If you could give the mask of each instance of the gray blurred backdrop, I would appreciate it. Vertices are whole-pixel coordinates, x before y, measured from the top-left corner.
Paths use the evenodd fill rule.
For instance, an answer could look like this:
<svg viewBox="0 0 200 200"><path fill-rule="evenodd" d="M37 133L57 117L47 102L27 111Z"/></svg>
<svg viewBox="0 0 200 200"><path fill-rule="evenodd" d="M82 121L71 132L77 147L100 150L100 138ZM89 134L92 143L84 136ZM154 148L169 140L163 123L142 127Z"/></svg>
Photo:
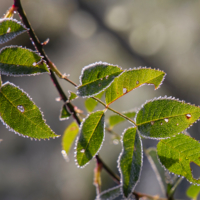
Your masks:
<svg viewBox="0 0 200 200"><path fill-rule="evenodd" d="M128 94L111 105L115 110L122 111L141 106L148 99L165 95L172 96L200 106L200 95L199 91L200 83L200 1L196 0L190 1L184 0L89 0L22 0L22 4L35 31L41 41L50 38L50 42L45 48L46 53L62 73L70 74L70 79L79 84L79 78L82 67L97 61L103 61L118 65L125 69L143 66L162 69L167 73L166 79L160 89L154 90L154 86L143 86ZM48 141L34 141L20 137L9 131L4 126L0 124L0 138L4 140L0 145L0 200L91 200L95 198L95 188L93 184L93 170L96 162L92 161L83 169L78 169L75 165L72 150L69 156L71 161L66 163L61 154L61 138ZM4 76L3 81L10 81L19 86L30 95L35 103L44 112L44 116L50 126L57 134L62 135L65 129L73 119L61 122L58 118L62 103L54 101L58 94L51 81L50 76L46 74L33 77L14 78ZM164 197L149 163L144 155L144 164L140 182L137 187L136 191ZM121 144L114 145L109 134L106 134L106 140L100 153L103 160L117 173L116 161L121 150ZM23 34L5 45L20 45L33 48L27 34ZM176 193L176 197L180 199L188 199L184 194L190 184L184 179ZM0 0L0 15L2 16L12 4L13 0ZM103 170L102 177L103 190L115 185ZM199 140L200 124L196 123L189 131L192 136ZM70 90L77 91L70 84L64 81L60 81L66 93ZM73 103L86 112L84 105L84 99L80 98ZM152 140L143 140L145 149L158 143ZM121 126L115 129L120 135L125 127L131 126L128 122ZM97 109L104 108L100 105ZM112 113L107 112L107 117ZM197 167L197 178L199 169Z"/></svg>

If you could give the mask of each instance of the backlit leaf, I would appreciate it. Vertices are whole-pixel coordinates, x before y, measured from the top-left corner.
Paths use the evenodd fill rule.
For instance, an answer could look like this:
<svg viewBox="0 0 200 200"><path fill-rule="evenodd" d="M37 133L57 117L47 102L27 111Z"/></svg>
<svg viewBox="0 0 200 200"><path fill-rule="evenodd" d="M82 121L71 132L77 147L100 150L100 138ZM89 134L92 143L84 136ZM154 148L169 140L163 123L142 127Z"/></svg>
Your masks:
<svg viewBox="0 0 200 200"><path fill-rule="evenodd" d="M80 134L77 140L76 149L76 155L77 165L81 167L82 167L88 163L98 152L99 151L101 146L104 139L104 112L102 111L99 111L92 113L82 122L80 130Z"/></svg>
<svg viewBox="0 0 200 200"><path fill-rule="evenodd" d="M62 106L62 108L60 112L60 117L59 118L61 121L69 119L69 118L71 115L71 114L68 110L65 104Z"/></svg>
<svg viewBox="0 0 200 200"><path fill-rule="evenodd" d="M27 31L26 27L22 24L16 20L15 19L3 18L5 19L0 19L0 44L2 44L9 41L10 40L14 38L18 35L22 33Z"/></svg>
<svg viewBox="0 0 200 200"><path fill-rule="evenodd" d="M92 112L98 104L99 103L95 100L91 98L87 98L85 101L85 106L88 112ZM104 91L95 96L96 98L101 99L104 93Z"/></svg>
<svg viewBox="0 0 200 200"><path fill-rule="evenodd" d="M166 194L166 186L165 171L163 167L161 165L158 159L157 154L156 148L150 148L145 151L145 152L148 159L156 175L156 177L162 190L163 194Z"/></svg>
<svg viewBox="0 0 200 200"><path fill-rule="evenodd" d="M75 100L75 99L79 97L74 93L70 91L69 92L70 96L69 94L69 101Z"/></svg>
<svg viewBox="0 0 200 200"><path fill-rule="evenodd" d="M147 84L153 84L155 87L156 90L161 84L164 79L165 75L166 74L162 71L149 68L136 68L134 69L128 70L123 73L113 81L109 88L106 89L106 104L108 105L129 92L134 89L142 85Z"/></svg>
<svg viewBox="0 0 200 200"><path fill-rule="evenodd" d="M39 55L33 51L29 49L24 48L15 46L9 46L11 47L6 47L0 50L0 72L4 75L15 76L34 75L40 74L45 72L49 72L47 66Z"/></svg>
<svg viewBox="0 0 200 200"><path fill-rule="evenodd" d="M29 137L37 139L47 139L51 138L58 137L50 128L45 122L43 118L42 114L39 109L25 92L20 89L13 84L12 84L8 82L4 84L3 84L0 90L0 116L2 121L9 129L9 130L14 132L25 137Z"/></svg>
<svg viewBox="0 0 200 200"><path fill-rule="evenodd" d="M136 123L140 132L144 137L155 138L164 138L173 136L183 131L193 124L195 121L199 119L200 115L200 108L190 104L170 98L162 98L158 99L155 99L146 103L143 106L138 113L136 119Z"/></svg>
<svg viewBox="0 0 200 200"><path fill-rule="evenodd" d="M121 191L121 186L117 186L115 187L114 187L105 191L104 191L97 196L96 200L112 200L119 196L119 194L120 196L122 192Z"/></svg>
<svg viewBox="0 0 200 200"><path fill-rule="evenodd" d="M179 134L174 137L160 141L157 146L157 150L158 156L162 165L171 172L185 177L187 180L195 184L200 184L200 179L195 179L192 174L190 164L193 163L199 166L200 166L200 143L194 139L189 136L183 134Z"/></svg>
<svg viewBox="0 0 200 200"><path fill-rule="evenodd" d="M118 164L119 162L119 168L121 176L122 187L123 193L126 198L130 196L133 191L139 180L142 167L142 162L143 156L141 139L135 128L128 128L123 134L123 147L121 155L120 153Z"/></svg>
<svg viewBox="0 0 200 200"><path fill-rule="evenodd" d="M63 135L62 140L62 149L66 152L64 153L68 154L75 139L79 131L79 127L76 122L72 122L66 129Z"/></svg>
<svg viewBox="0 0 200 200"><path fill-rule="evenodd" d="M200 192L200 186L195 185L191 185L187 190L186 194L187 194L188 197L195 199L197 199L198 196Z"/></svg>
<svg viewBox="0 0 200 200"><path fill-rule="evenodd" d="M83 68L80 78L80 84L78 87L77 95L84 97L89 97L94 96L101 92L101 91L106 89L112 82L122 71L122 70L120 67L112 65L107 63L101 62L99 62L92 64Z"/></svg>
<svg viewBox="0 0 200 200"><path fill-rule="evenodd" d="M121 122L125 121L125 119L119 115L115 114L113 116L112 114L109 118L109 124L111 127L112 128L116 125L120 123ZM130 111L126 112L123 112L124 115L130 118L134 118L136 114L136 112L134 111Z"/></svg>

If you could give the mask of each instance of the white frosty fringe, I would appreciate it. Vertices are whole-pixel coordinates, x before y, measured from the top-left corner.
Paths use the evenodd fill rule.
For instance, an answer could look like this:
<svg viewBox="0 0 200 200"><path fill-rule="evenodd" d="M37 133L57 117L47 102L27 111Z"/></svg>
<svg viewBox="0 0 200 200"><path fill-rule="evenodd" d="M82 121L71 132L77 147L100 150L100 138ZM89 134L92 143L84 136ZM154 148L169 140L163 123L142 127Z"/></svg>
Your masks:
<svg viewBox="0 0 200 200"><path fill-rule="evenodd" d="M48 70L48 71L43 72L39 72L31 74L14 74L10 72L9 73L5 72L0 69L1 74L8 76L18 77L27 76L34 76L46 73L50 74L49 67L46 62L47 61L43 60L43 57L39 52L31 50L31 49L25 47L14 45L9 45L11 46L6 46L1 49L0 50L0 54L6 49L7 49L11 48L9 49L17 48L24 49L34 53L40 57L40 60L37 62L34 63L37 64L32 66L34 67L35 66L42 62L45 64L46 64L46 66ZM12 64L14 66L20 66L16 64ZM4 65L12 65L10 64L8 64L4 63ZM29 65L27 68L30 67ZM1 66L1 62L0 64Z"/></svg>
<svg viewBox="0 0 200 200"><path fill-rule="evenodd" d="M69 90L68 91L69 95L69 99L68 97L69 101L72 101L78 98L80 96L76 96L74 99L70 100L71 96L72 93L76 94L76 93Z"/></svg>
<svg viewBox="0 0 200 200"><path fill-rule="evenodd" d="M122 134L121 138L122 150L118 158L117 163L118 164L117 167L119 171L120 175L121 190L121 194L122 193L124 198L127 198L124 196L123 189L123 174L120 167L120 161L122 156L124 152L123 139L124 135L128 129L131 129L135 127L130 127L126 129L125 129L123 133ZM132 193L133 192L136 186L139 182L140 180L141 174L143 163L143 150L142 141L140 135L138 133L137 126L136 128L136 135L138 135L140 141L141 149L141 166L138 179L132 189ZM128 197L128 199L131 195L131 192Z"/></svg>
<svg viewBox="0 0 200 200"><path fill-rule="evenodd" d="M87 69L96 67L96 65L102 65L107 66L107 65L115 67L117 67L122 70L122 68L117 65L110 64L106 62L98 61L100 62L96 62L84 67L85 68L82 68L81 74L79 78L80 83L81 84L76 87L78 89L81 85L82 87L82 78L84 74L84 71ZM115 79L116 78L120 76L124 71L122 71L119 75L114 78L108 85L98 92L95 92L97 93L91 95L83 96L80 95L79 91L76 92L77 96L80 96L83 98L88 98L93 97L99 94L107 89L112 83Z"/></svg>
<svg viewBox="0 0 200 200"><path fill-rule="evenodd" d="M197 107L200 107L200 106L196 106L195 104L187 103L183 100L179 100L179 98L177 98L170 96L169 97L165 95L163 98L162 96L156 97L152 98L154 99L146 100L144 104L141 105L141 109L140 107L136 113L135 119L134 120L136 123L137 125L137 116L140 110L144 108L144 107L147 103L152 102L158 100L165 100L163 99L178 101L178 102L186 104ZM142 137L149 139L161 140L162 139L168 139L172 137L175 137L177 134L175 135L162 138L163 137L152 137L141 134L139 130L137 128L137 130ZM197 121L200 121L200 118L198 119L192 124L187 127L184 131L188 131L186 130L188 129L192 126L193 126L194 123L197 123ZM167 117L165 118L170 118L168 117ZM181 133L177 133L179 134Z"/></svg>
<svg viewBox="0 0 200 200"><path fill-rule="evenodd" d="M12 31L11 28L9 32L4 34L5 35L0 35L0 44L6 43L7 42L11 40L17 36L27 31L28 30L25 26L25 25L21 23L22 22L15 20L17 19L6 18L2 18L1 20L0 18L0 23L4 22L5 21L11 21L16 23L23 27L25 30L16 31L14 32L10 32Z"/></svg>
<svg viewBox="0 0 200 200"><path fill-rule="evenodd" d="M102 192L97 196L95 200L112 200L120 195L122 195L121 191L120 187L121 189L121 185L117 185L119 186L116 186L107 190L106 190ZM103 199L100 197L107 193L111 192L115 190L118 190L119 188L119 192L114 193L111 197L110 195L110 198L105 198L107 199L103 198Z"/></svg>
<svg viewBox="0 0 200 200"><path fill-rule="evenodd" d="M62 111L64 108L65 104L63 105L62 106L60 111L59 120L62 121L67 120L71 117L70 116L66 117L62 117ZM71 115L73 114L68 110L67 106L66 109L69 113Z"/></svg>
<svg viewBox="0 0 200 200"><path fill-rule="evenodd" d="M26 135L20 134L20 133L16 131L7 124L5 122L0 115L0 121L2 121L3 125L5 125L8 130L15 133L16 134L22 137L26 138L30 138L32 142L33 139L36 141L38 141L36 140L40 141L42 140L38 138L34 138L30 137ZM22 89L12 83L8 81L4 83L1 87L2 87L8 84L8 85L12 85L13 87L17 88L23 92L21 93L23 93L31 100L34 105L36 105L33 101L31 97L30 97L28 93L27 93ZM39 107L37 107L39 110L42 117L42 119L45 123L46 120L44 118L43 112L41 111ZM57 135L58 136L50 137L54 139L60 137L60 135ZM50 127L50 126L46 124L51 130L55 135L56 135L55 133ZM49 140L50 138L41 138L44 140L48 139Z"/></svg>
<svg viewBox="0 0 200 200"><path fill-rule="evenodd" d="M103 145L103 143L105 139L105 128L106 124L105 123L105 119L104 119L103 124L103 137L102 142L99 148L95 154L91 159L91 160L87 162L85 165L81 166L78 164L77 157L77 147L79 140L82 129L82 127L85 121L90 115L99 111L103 111L102 110L98 110L96 111L91 113L86 116L82 121L79 127L79 132L75 142L75 146L74 148L75 152L74 150L75 163L78 169L79 168L83 168L90 163L90 161L98 154L101 149ZM102 118L104 118L105 118L105 115L103 114ZM103 112L105 113L106 111L104 110Z"/></svg>

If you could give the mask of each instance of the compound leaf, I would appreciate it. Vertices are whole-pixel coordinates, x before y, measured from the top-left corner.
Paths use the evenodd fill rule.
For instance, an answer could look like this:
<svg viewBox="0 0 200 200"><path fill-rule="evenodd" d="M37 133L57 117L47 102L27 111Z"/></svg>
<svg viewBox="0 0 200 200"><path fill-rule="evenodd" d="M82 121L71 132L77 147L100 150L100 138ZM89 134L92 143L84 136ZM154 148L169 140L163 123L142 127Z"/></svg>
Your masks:
<svg viewBox="0 0 200 200"><path fill-rule="evenodd" d="M112 200L119 196L120 194L121 196L121 186L118 186L114 187L110 189L106 190L102 192L97 196L96 200Z"/></svg>
<svg viewBox="0 0 200 200"><path fill-rule="evenodd" d="M145 151L145 152L148 159L156 175L156 177L162 190L163 194L166 194L166 188L165 171L163 167L162 167L158 159L157 154L156 148L150 148Z"/></svg>
<svg viewBox="0 0 200 200"><path fill-rule="evenodd" d="M106 89L106 104L108 105L129 92L134 89L142 85L147 84L154 84L156 90L161 84L164 79L165 75L166 74L162 71L149 68L135 68L137 69L133 69L125 71L118 77L116 78L110 86L110 87Z"/></svg>
<svg viewBox="0 0 200 200"><path fill-rule="evenodd" d="M62 108L60 112L60 117L59 118L61 121L69 119L69 118L71 115L71 114L68 110L65 104L62 106Z"/></svg>
<svg viewBox="0 0 200 200"><path fill-rule="evenodd" d="M91 98L87 98L85 101L85 106L88 112L92 112L98 104L99 103L95 100ZM104 91L95 96L96 98L101 99L104 93Z"/></svg>
<svg viewBox="0 0 200 200"><path fill-rule="evenodd" d="M173 136L183 131L190 126L197 120L199 119L200 115L200 108L190 104L170 98L162 98L158 99L154 99L153 101L150 101L143 105L143 106L139 111L136 118L136 123L140 132L144 137L155 138L164 138Z"/></svg>
<svg viewBox="0 0 200 200"><path fill-rule="evenodd" d="M80 134L78 138L77 137L76 151L76 155L77 165L81 167L82 167L88 163L98 152L99 151L103 141L104 137L104 112L102 111L98 111L93 113L92 113L82 122L80 130Z"/></svg>
<svg viewBox="0 0 200 200"><path fill-rule="evenodd" d="M200 166L200 154L199 156L200 148L200 143L194 139L189 136L182 134L180 134L168 139L162 140L158 143L157 148L158 158L159 156L160 161L164 166L167 169L171 172L185 177L187 180L195 184L200 184L200 179L195 179L192 174L191 170L190 165L192 162L199 166Z"/></svg>
<svg viewBox="0 0 200 200"><path fill-rule="evenodd" d="M66 129L63 135L62 140L62 149L66 152L64 153L68 154L75 139L79 131L79 127L76 122L72 122Z"/></svg>
<svg viewBox="0 0 200 200"><path fill-rule="evenodd" d="M15 19L3 18L5 19L0 19L0 44L2 44L9 41L10 40L14 38L22 33L27 31L26 27L22 24L16 20Z"/></svg>
<svg viewBox="0 0 200 200"><path fill-rule="evenodd" d="M115 114L113 116L112 114L109 118L109 124L112 129L113 127L121 122L125 121L125 119L119 115ZM136 114L136 112L134 111L126 111L128 112L123 112L124 115L130 118L134 118Z"/></svg>
<svg viewBox="0 0 200 200"><path fill-rule="evenodd" d="M13 84L8 82L4 84L3 84L0 90L0 116L2 121L9 129L10 130L16 133L25 137L29 137L37 139L47 139L51 138L58 137L50 128L45 122L43 118L42 114L39 109L33 102L27 94Z"/></svg>
<svg viewBox="0 0 200 200"><path fill-rule="evenodd" d="M99 62L92 64L83 68L82 71L80 78L80 84L78 87L77 95L84 97L89 97L94 96L101 92L101 91L106 89L112 82L122 71L122 70L120 67L112 65L107 63L102 62Z"/></svg>
<svg viewBox="0 0 200 200"><path fill-rule="evenodd" d="M196 200L200 192L200 186L195 185L191 185L187 190L186 193L188 197L193 199Z"/></svg>
<svg viewBox="0 0 200 200"><path fill-rule="evenodd" d="M135 128L128 128L123 134L123 148L118 160L120 173L121 175L122 189L123 193L126 198L129 197L132 193L139 180L142 167L142 160L143 156L141 139Z"/></svg>
<svg viewBox="0 0 200 200"><path fill-rule="evenodd" d="M9 46L11 47L6 47L0 50L0 72L5 75L14 76L34 75L40 74L45 72L49 72L47 66L40 56L32 50L16 46Z"/></svg>

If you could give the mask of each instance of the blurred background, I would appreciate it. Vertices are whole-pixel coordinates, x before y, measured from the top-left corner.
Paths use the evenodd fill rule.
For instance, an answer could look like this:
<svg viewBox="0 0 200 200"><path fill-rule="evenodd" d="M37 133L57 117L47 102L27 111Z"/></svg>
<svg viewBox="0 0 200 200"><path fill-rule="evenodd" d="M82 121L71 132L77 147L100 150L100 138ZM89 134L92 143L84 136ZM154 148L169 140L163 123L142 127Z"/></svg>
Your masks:
<svg viewBox="0 0 200 200"><path fill-rule="evenodd" d="M118 65L125 69L144 66L160 69L167 73L166 79L160 89L154 90L154 86L143 86L126 95L110 106L122 112L139 107L147 100L161 96L172 96L200 106L200 95L199 91L200 83L200 11L200 1L175 0L96 0L22 0L22 4L37 35L42 42L50 37L50 42L45 48L46 53L62 73L70 74L70 79L79 84L79 76L83 67L97 61L102 61ZM9 131L1 123L0 128L0 136L3 140L0 145L0 200L91 200L95 198L95 188L93 184L93 170L96 162L92 161L83 169L78 169L75 165L74 161L73 148L69 156L70 161L66 163L61 154L61 138L48 141L34 141L20 137ZM37 76L17 78L3 76L3 82L9 81L20 87L30 95L35 103L43 112L48 125L58 134L62 135L65 129L73 119L71 118L67 121L59 121L59 115L62 103L54 101L58 94L47 74ZM159 186L154 173L145 155L144 164L140 181L135 190L152 195L160 195L164 197ZM113 144L110 135L106 133L106 140L100 153L101 157L110 168L117 173L116 161L121 150L121 144ZM21 45L33 49L27 34L23 34L5 45ZM187 199L185 192L190 184L184 178L174 196L181 199ZM115 186L110 177L103 170L102 177L103 190ZM188 130L192 137L200 140L200 123L196 123ZM2 16L12 4L13 0L0 0L0 15ZM75 88L65 81L59 81L67 95L69 90L76 92ZM151 140L143 140L144 148L156 146L157 141ZM73 103L86 113L84 106L84 99L80 98ZM128 122L116 127L115 131L121 135L124 128L131 126ZM199 168L196 168L196 177L200 177ZM107 116L113 113L107 112ZM16 13L15 18L19 19ZM102 109L101 105L97 109Z"/></svg>

